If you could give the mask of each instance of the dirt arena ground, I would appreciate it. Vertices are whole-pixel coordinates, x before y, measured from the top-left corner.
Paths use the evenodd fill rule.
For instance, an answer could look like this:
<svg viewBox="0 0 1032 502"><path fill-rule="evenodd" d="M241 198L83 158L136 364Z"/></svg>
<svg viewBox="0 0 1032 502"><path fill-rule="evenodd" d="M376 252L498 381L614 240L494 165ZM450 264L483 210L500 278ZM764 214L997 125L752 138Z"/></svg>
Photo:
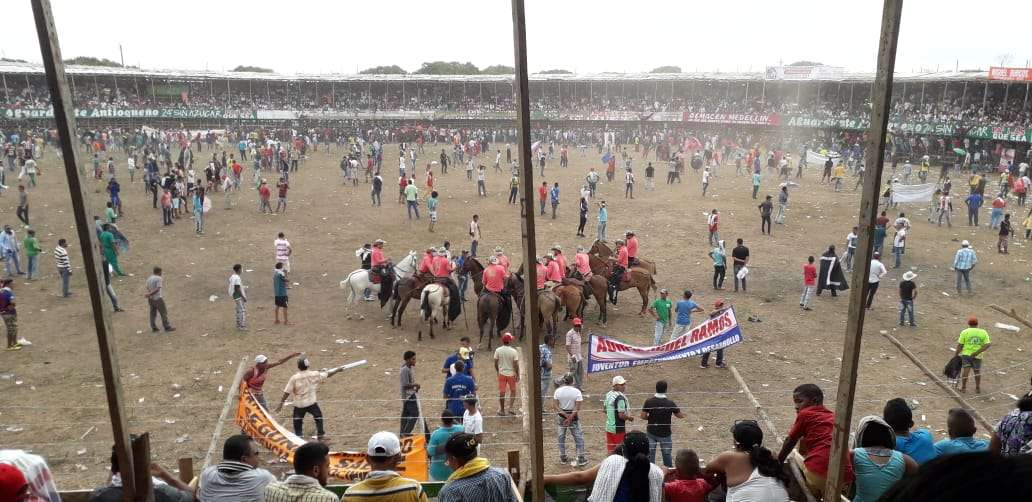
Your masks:
<svg viewBox="0 0 1032 502"><path fill-rule="evenodd" d="M133 244L121 263L130 276L114 280L125 313L114 314L115 335L132 432L150 431L154 458L171 468L182 455L202 459L239 360L262 352L275 359L293 351L307 351L317 369L366 358L371 364L324 382L319 394L334 449L363 449L368 435L380 429L397 430L400 411L398 375L403 350L417 350L423 412L435 428L440 410L441 364L463 334L477 337L474 319L432 340L416 341L416 309L410 306L402 328L394 331L374 303L347 304L338 283L359 265L352 250L378 237L388 240L387 253L396 259L449 238L457 248L469 247L464 228L474 212L482 217L481 254L499 244L519 264L519 210L506 203L508 175L494 173L487 157L489 197L482 199L460 169L436 178L441 201L437 233L427 232L427 219L409 221L395 198L397 144L386 146L384 206L370 207L368 184L342 186L338 152L313 154L292 179L288 213L274 216L257 214L254 190L241 190L231 211L223 210L222 193L214 194L204 236L196 236L188 216L165 228L139 180L128 184L123 155L115 154L126 214L119 226ZM783 435L793 420L791 388L810 381L821 385L833 405L846 319L847 298L817 297L812 312L800 312L801 266L807 255L819 256L830 243L841 247L857 216L858 192L835 193L817 182L820 173L812 167L792 193L787 223L775 226L774 237L762 236L748 177L735 177L734 168L721 168L703 199L698 175L689 172L682 183L644 191L644 164L636 158L636 199L623 199L623 183L602 183L600 197L610 202L609 236L635 228L641 241L640 255L658 262L658 287L695 290L697 302L708 309L718 297L731 300L743 321L744 342L728 350L728 362L737 368ZM950 229L928 224L925 204L904 207L914 225L902 270L889 270L867 319L854 417L880 412L886 399L904 396L916 408L915 421L943 437L947 410L957 405L879 333L893 333L934 371L940 372L968 315L977 315L990 330L994 347L986 354L983 394L967 397L992 423L1014 406L1013 396L1028 390L1032 349L1027 326L1017 333L994 328L993 323L1020 324L985 307L994 303L1029 315L1032 293L1031 245L1015 238L1009 255L995 254L996 232L964 226L959 210ZM39 452L48 458L62 489L95 487L105 481L111 442L96 345L65 181L53 150L42 161L41 185L30 193L31 220L44 249L38 282L15 281L21 335L33 343L20 352L0 352L0 445ZM675 448L693 447L704 460L732 445L728 429L734 420L758 416L729 370L700 369L695 359L626 370L631 406L640 406L659 378L670 381L670 395L688 416L674 423ZM574 238L577 221L576 190L589 166L601 166L597 154L574 151L569 168L559 170L557 158L550 162L545 181L559 181L563 194L559 218L538 219L538 247L560 242L571 256L577 244L590 244L590 238ZM731 249L735 238L743 238L752 251L748 294L712 290L704 213L714 207L722 211L721 234ZM508 450L525 448L522 418L497 416L497 386L487 350L476 356L487 431L483 454L501 465ZM294 246L290 327L272 325L272 241L283 230ZM597 307L589 305L587 329L633 343L650 344L652 319L639 317L636 294L623 293L606 329L597 326ZM591 462L604 456L600 398L614 373L587 376L584 427ZM143 284L153 265L164 267L167 305L176 333L150 334ZM970 239L981 260L973 275L975 296L957 296L953 288L952 257L961 239ZM233 263L245 265L244 283L249 287L249 332L237 333L225 285ZM896 285L907 268L918 273L917 328L897 328ZM57 298L59 283L50 252L60 237L69 238L74 271L72 299ZM549 471L560 471L553 421L547 420L544 442ZM293 371L293 362L272 371L265 388L272 401ZM13 224L17 195L11 190L0 198L1 222ZM91 180L93 210L100 216L106 197L101 182ZM761 194L775 194L778 182L765 174ZM441 151L430 145L419 161L422 185L422 166ZM555 375L566 370L565 356L557 355ZM594 234L594 209L586 233Z"/></svg>

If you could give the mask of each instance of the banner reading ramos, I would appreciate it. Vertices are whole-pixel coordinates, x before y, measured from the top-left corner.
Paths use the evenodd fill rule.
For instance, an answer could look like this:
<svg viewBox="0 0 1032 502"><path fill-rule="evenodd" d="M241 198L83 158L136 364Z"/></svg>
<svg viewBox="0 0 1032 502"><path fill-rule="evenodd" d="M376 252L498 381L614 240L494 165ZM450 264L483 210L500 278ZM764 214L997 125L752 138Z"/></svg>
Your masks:
<svg viewBox="0 0 1032 502"><path fill-rule="evenodd" d="M266 410L257 402L247 388L246 384L242 384L235 419L236 424L243 432L278 456L292 463L294 450L307 442L286 429L267 414ZM401 475L419 481L427 481L427 456L425 448L425 437L421 434L401 438L403 460L395 470ZM363 452L345 452L330 452L330 475L339 479L350 481L361 481L371 470Z"/></svg>
<svg viewBox="0 0 1032 502"><path fill-rule="evenodd" d="M669 342L655 347L635 347L605 336L591 335L589 341L589 350L588 373L592 373L623 369L628 367L686 358L699 355L736 344L742 341L741 332L734 309L730 308Z"/></svg>

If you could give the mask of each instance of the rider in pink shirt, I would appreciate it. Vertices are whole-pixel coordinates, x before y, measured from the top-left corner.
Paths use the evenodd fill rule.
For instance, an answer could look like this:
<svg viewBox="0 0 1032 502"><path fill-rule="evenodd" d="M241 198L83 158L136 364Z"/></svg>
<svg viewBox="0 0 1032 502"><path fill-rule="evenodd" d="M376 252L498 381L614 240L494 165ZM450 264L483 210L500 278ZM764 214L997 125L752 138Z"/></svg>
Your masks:
<svg viewBox="0 0 1032 502"><path fill-rule="evenodd" d="M485 290L496 293L500 293L504 288L507 271L499 265L497 257L492 257L490 260L490 265L483 271L483 280Z"/></svg>
<svg viewBox="0 0 1032 502"><path fill-rule="evenodd" d="M562 252L560 245L556 244L551 249L560 270L561 276L565 277L566 272L567 268L567 263L565 257Z"/></svg>
<svg viewBox="0 0 1032 502"><path fill-rule="evenodd" d="M563 275L560 268L559 263L552 255L546 255L547 267L546 265L547 270L546 279L554 285L558 285L562 281Z"/></svg>
<svg viewBox="0 0 1032 502"><path fill-rule="evenodd" d="M436 279L446 279L450 276L452 268L452 264L445 254L439 253L433 260L432 266L433 274Z"/></svg>
<svg viewBox="0 0 1032 502"><path fill-rule="evenodd" d="M638 241L634 232L632 231L625 232L626 243L626 247L628 259L628 263L632 264L636 263L636 259L638 250Z"/></svg>
<svg viewBox="0 0 1032 502"><path fill-rule="evenodd" d="M539 258L536 264L536 286L537 290L541 290L545 289L548 272L548 268L541 262L546 260Z"/></svg>
<svg viewBox="0 0 1032 502"><path fill-rule="evenodd" d="M495 246L495 256L498 260L498 264L506 271L506 279L509 275L510 262L506 255L503 252L503 248L500 246Z"/></svg>
<svg viewBox="0 0 1032 502"><path fill-rule="evenodd" d="M583 247L579 246L575 258L575 262L576 272L579 273L583 280L589 280L591 276L590 261L589 255L585 251Z"/></svg>
<svg viewBox="0 0 1032 502"><path fill-rule="evenodd" d="M432 273L433 269L434 259L434 250L431 248L426 249L424 257L421 260L418 267L419 274Z"/></svg>

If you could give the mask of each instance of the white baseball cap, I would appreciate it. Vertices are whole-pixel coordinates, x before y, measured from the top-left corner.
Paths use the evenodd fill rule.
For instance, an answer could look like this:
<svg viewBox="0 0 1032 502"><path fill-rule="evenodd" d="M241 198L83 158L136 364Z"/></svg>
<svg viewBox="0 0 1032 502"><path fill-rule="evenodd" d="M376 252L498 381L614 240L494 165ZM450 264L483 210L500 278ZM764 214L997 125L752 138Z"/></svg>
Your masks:
<svg viewBox="0 0 1032 502"><path fill-rule="evenodd" d="M391 457L401 453L401 447L399 437L392 433L386 431L382 431L374 434L370 439L367 446L367 455L375 457Z"/></svg>
<svg viewBox="0 0 1032 502"><path fill-rule="evenodd" d="M622 385L627 383L625 382L627 382L625 378L619 375L616 376L612 378L612 385Z"/></svg>
<svg viewBox="0 0 1032 502"><path fill-rule="evenodd" d="M260 364L267 362L268 360L267 356L263 355L257 355L254 360L255 363Z"/></svg>

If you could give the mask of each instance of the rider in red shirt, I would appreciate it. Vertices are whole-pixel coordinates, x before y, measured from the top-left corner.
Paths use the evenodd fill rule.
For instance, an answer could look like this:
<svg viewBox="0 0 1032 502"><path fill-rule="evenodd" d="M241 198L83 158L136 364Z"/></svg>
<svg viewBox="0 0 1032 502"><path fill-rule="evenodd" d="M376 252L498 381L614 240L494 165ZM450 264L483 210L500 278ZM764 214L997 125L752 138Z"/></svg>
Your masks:
<svg viewBox="0 0 1032 502"><path fill-rule="evenodd" d="M548 272L548 267L541 262L547 261L543 258L538 258L536 265L536 289L540 291L546 288L546 283Z"/></svg>
<svg viewBox="0 0 1032 502"><path fill-rule="evenodd" d="M504 288L507 271L498 263L498 257L491 257L489 266L483 271L483 281L485 290L496 293L501 293Z"/></svg>
<svg viewBox="0 0 1032 502"><path fill-rule="evenodd" d="M575 274L579 274L581 279L586 281L590 279L591 275L590 262L590 258L583 246L578 246L576 255L575 256L575 267L576 269Z"/></svg>
<svg viewBox="0 0 1032 502"><path fill-rule="evenodd" d="M430 274L433 272L434 256L435 256L433 248L427 248L423 257L420 262L418 269L419 274Z"/></svg>
<svg viewBox="0 0 1032 502"><path fill-rule="evenodd" d="M448 259L445 248L440 248L435 259L433 257L432 268L435 279L449 279L452 269L452 262Z"/></svg>
<svg viewBox="0 0 1032 502"><path fill-rule="evenodd" d="M616 304L618 287L621 279L629 264L629 257L627 249L623 240L617 240L616 243L617 248L615 261L609 283L609 294L611 303Z"/></svg>
<svg viewBox="0 0 1032 502"><path fill-rule="evenodd" d="M557 263L562 277L565 277L567 269L567 263L565 257L562 253L562 249L559 244L555 244L551 249L553 256Z"/></svg>
<svg viewBox="0 0 1032 502"><path fill-rule="evenodd" d="M632 231L625 231L626 247L628 258L628 264L633 265L637 264L638 241L634 232Z"/></svg>
<svg viewBox="0 0 1032 502"><path fill-rule="evenodd" d="M505 255L501 246L496 246L494 252L495 250L495 256L498 260L498 264L505 270L505 277L508 278L510 274L509 271L510 266L510 262L506 255Z"/></svg>
<svg viewBox="0 0 1032 502"><path fill-rule="evenodd" d="M563 276L558 263L553 255L549 254L544 257L547 263L546 268L547 268L546 279L553 287L561 283Z"/></svg>

